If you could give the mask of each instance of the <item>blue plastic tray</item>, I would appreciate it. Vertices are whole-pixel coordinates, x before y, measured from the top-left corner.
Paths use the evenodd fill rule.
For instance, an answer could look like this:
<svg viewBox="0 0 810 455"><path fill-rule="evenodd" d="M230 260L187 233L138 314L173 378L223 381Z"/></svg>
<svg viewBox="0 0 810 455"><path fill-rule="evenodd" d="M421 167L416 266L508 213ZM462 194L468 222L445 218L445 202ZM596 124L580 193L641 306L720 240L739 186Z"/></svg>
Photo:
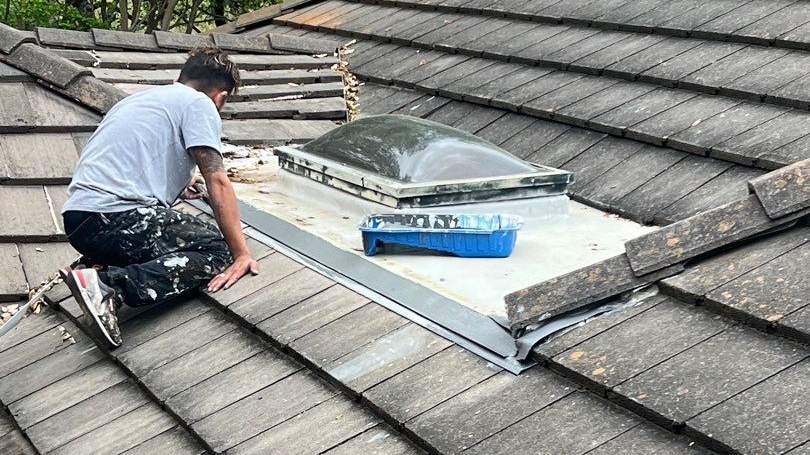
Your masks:
<svg viewBox="0 0 810 455"><path fill-rule="evenodd" d="M362 232L364 253L369 256L376 254L382 245L401 245L449 253L463 257L506 257L510 255L516 242L517 230L522 226L522 218L516 215L499 214L495 215L451 214L374 214L365 218L359 227Z"/></svg>

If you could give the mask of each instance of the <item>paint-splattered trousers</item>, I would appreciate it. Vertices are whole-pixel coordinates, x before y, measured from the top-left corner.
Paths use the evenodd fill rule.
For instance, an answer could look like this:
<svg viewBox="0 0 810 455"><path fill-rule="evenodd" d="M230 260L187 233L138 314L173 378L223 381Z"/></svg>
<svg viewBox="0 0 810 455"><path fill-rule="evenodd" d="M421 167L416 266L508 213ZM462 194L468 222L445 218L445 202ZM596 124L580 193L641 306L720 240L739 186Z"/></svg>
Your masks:
<svg viewBox="0 0 810 455"><path fill-rule="evenodd" d="M102 281L122 292L124 303L130 306L141 306L163 302L186 291L197 289L226 268L233 260L218 227L188 214L161 207L148 207L113 213L66 212L64 216L66 232L71 245L91 263L107 266L99 275Z"/></svg>

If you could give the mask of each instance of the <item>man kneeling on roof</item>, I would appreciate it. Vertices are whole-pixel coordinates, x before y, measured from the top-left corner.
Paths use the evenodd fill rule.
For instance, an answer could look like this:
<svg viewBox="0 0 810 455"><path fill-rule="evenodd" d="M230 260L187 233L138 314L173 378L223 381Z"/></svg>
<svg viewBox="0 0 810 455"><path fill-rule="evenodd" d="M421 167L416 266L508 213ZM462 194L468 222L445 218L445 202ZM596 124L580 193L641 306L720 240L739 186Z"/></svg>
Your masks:
<svg viewBox="0 0 810 455"><path fill-rule="evenodd" d="M221 151L221 122L219 114L228 96L234 94L240 83L238 67L218 48L199 48L191 51L176 83L131 95L115 105L102 121L81 154L62 211L65 229L71 245L84 256L86 264L102 264L101 268L67 268L61 273L86 316L115 348L122 342L116 314L122 305L141 306L163 302L182 293L206 285L210 293L229 287L248 273L258 274L258 264L250 255L241 227L235 193L225 171ZM206 184L218 227L170 207L178 198L189 199L200 197L191 187L203 179ZM199 168L202 178L195 176L195 167Z"/></svg>

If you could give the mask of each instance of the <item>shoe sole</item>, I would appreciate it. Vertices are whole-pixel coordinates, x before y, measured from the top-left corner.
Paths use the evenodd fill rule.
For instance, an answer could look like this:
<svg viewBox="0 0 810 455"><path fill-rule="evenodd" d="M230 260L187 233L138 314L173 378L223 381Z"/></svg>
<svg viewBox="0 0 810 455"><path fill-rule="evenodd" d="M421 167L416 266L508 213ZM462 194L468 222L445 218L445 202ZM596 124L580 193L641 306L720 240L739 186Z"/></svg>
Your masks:
<svg viewBox="0 0 810 455"><path fill-rule="evenodd" d="M68 272L65 281L71 291L72 294L81 308L85 315L91 315L94 321L96 326L108 341L110 345L116 348L120 346L120 343L116 343L111 337L107 329L105 328L98 315L89 308L84 298L84 294L81 287L76 282L72 273ZM60 271L60 275L65 272Z"/></svg>

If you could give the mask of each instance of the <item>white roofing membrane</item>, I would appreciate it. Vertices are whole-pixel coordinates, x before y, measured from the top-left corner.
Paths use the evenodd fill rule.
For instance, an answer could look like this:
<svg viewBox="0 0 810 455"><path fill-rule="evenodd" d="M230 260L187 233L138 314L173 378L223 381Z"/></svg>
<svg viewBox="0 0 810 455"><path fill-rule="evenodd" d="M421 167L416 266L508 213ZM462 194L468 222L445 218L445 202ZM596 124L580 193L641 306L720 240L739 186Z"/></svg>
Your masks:
<svg viewBox="0 0 810 455"><path fill-rule="evenodd" d="M302 229L399 275L429 288L442 295L485 315L505 317L504 295L623 253L625 241L655 229L589 207L562 196L553 196L502 202L491 202L440 207L396 210L358 197L279 169L276 158L263 151L261 158L263 165L251 173L261 183L234 183L237 193L244 202L293 224ZM367 215L375 213L516 214L524 218L524 226L518 231L516 246L508 258L465 258L424 254L380 254L365 257L359 224Z"/></svg>

